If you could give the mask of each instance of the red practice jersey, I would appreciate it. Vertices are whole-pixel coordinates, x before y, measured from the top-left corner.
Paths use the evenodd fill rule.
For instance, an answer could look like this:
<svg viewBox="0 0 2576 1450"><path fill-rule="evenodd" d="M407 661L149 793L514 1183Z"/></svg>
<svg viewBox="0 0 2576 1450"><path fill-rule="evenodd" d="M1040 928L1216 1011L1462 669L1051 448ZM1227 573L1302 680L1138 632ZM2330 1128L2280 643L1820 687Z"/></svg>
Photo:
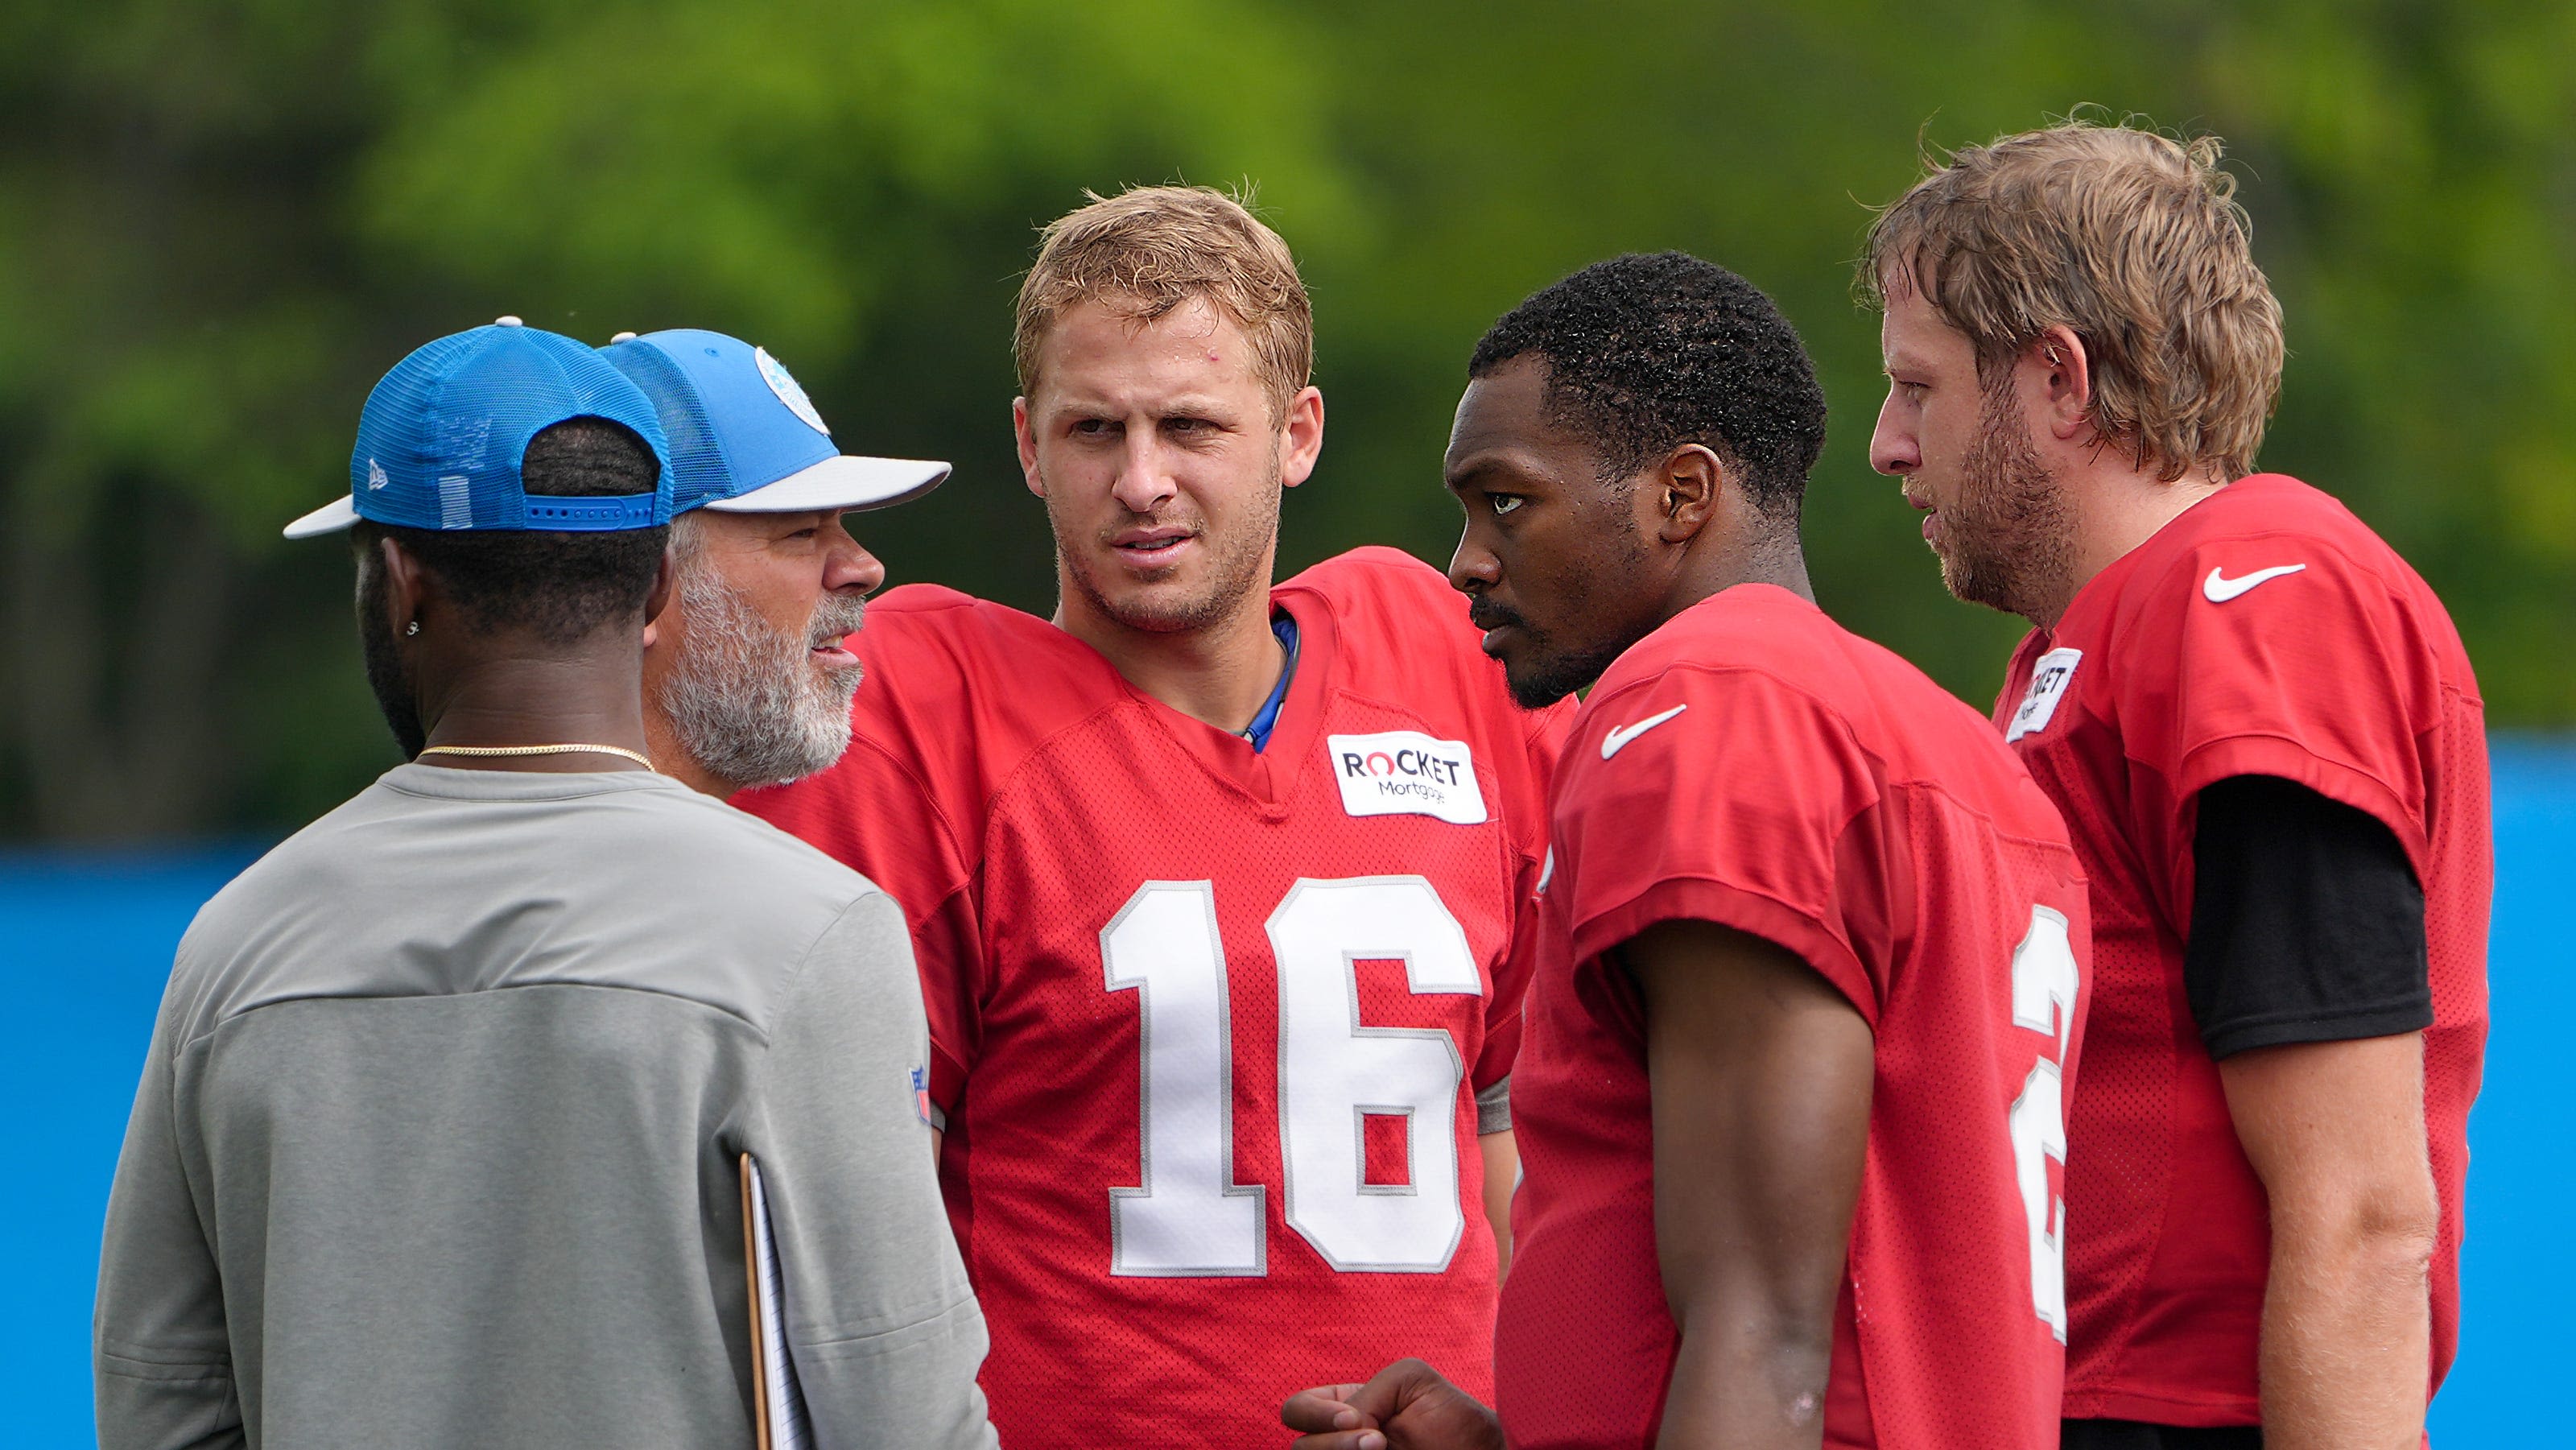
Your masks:
<svg viewBox="0 0 2576 1450"><path fill-rule="evenodd" d="M868 609L851 749L832 771L740 802L879 881L908 911L925 985L933 1051L929 1101L944 1118L943 1182L993 1344L981 1377L1005 1445L1283 1443L1277 1408L1288 1394L1419 1352L1463 1385L1488 1391L1496 1276L1477 1134L1516 1055L1525 970L1511 967L1544 853L1546 776L1568 714L1518 709L1441 574L1398 551L1370 548L1329 560L1272 592L1299 630L1296 670L1265 751L1180 714L1132 687L1100 654L1042 619L933 586L896 589Z"/></svg>
<svg viewBox="0 0 2576 1450"><path fill-rule="evenodd" d="M2418 575L2333 498L2283 475L2243 478L2191 508L2084 585L2054 631L2034 631L2019 648L1994 718L2065 817L2091 886L2097 978L2084 1083L2071 1102L2068 1416L2195 1426L2257 1423L2257 1334L2268 1260L2268 1200L2242 1149L2185 996L2184 945L2192 915L2196 794L2215 781L2246 774L2285 778L2370 814L2395 834L2424 889L2434 1023L2425 1034L2426 1124L2442 1219L2432 1274L2432 1378L2436 1386L2454 1353L2466 1116L2479 1083L2487 1016L2485 946L2492 871L2483 712L2467 657L2444 610Z"/></svg>
<svg viewBox="0 0 2576 1450"><path fill-rule="evenodd" d="M1620 657L1581 710L1560 768L1527 1041L1518 1072L1518 1132L1527 1174L1515 1203L1516 1257L1504 1292L1496 1347L1501 1416L1515 1449L1649 1446L1659 1426L1678 1342L1656 1258L1650 1103L1639 995L1611 950L1659 920L1715 921L1791 949L1850 1000L1874 1030L1875 1077L1863 1175L1838 1312L1824 1432L1827 1445L1895 1450L2054 1450L2063 1359L2061 1094L2080 1050L2086 923L2083 884L2056 814L1983 720L1893 654L1840 629L1812 604L1770 585L1738 585L1686 610Z"/></svg>

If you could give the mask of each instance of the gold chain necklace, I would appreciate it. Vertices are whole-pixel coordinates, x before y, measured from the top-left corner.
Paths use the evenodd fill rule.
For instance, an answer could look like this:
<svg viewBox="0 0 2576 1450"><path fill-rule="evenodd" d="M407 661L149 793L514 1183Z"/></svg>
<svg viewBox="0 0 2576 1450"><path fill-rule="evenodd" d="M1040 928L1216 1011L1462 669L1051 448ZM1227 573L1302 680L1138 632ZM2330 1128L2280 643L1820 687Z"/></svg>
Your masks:
<svg viewBox="0 0 2576 1450"><path fill-rule="evenodd" d="M652 762L643 754L617 746L583 743L563 743L513 746L463 746L445 745L424 747L419 755L442 754L469 757L502 758L588 753L622 756L650 770L654 769Z"/></svg>

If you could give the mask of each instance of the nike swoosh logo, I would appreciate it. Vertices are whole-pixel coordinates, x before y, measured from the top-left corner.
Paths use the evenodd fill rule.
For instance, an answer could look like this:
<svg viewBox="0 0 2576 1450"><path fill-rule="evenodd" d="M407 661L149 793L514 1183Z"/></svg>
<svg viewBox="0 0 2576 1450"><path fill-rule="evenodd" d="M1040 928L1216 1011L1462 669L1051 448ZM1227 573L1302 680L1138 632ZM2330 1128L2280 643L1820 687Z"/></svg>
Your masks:
<svg viewBox="0 0 2576 1450"><path fill-rule="evenodd" d="M1687 710L1686 703L1626 726L1613 728L1604 736L1601 747L1601 758L1606 761L1637 737Z"/></svg>
<svg viewBox="0 0 2576 1450"><path fill-rule="evenodd" d="M2227 602L2272 579L2305 570L2304 563L2261 569L2236 579L2225 578L2221 569L2214 567L2204 581L2202 591L2207 599L2214 603Z"/></svg>

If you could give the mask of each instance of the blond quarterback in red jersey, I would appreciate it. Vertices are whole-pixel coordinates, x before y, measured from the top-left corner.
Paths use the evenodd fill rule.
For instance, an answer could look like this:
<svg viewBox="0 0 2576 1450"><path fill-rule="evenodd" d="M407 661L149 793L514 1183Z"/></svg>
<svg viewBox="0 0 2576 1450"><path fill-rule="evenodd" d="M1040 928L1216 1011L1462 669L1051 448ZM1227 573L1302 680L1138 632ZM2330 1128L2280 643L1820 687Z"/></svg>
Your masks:
<svg viewBox="0 0 2576 1450"><path fill-rule="evenodd" d="M1007 1445L1270 1441L1280 1398L1350 1362L1422 1343L1465 1383L1489 1384L1492 1314L1503 1249L1487 1215L1514 1175L1507 1095L1527 959L1516 953L1544 853L1543 793L1563 713L1519 708L1438 571L1391 549L1359 549L1272 584L1281 493L1314 471L1324 435L1306 295L1281 239L1233 201L1200 188L1144 188L1085 207L1052 225L1021 295L1016 429L1027 485L1044 500L1059 552L1059 607L1052 621L928 585L895 589L869 607L850 751L832 771L742 802L877 879L907 908L926 990L933 1046L924 1110L943 1124L942 1183L994 1344L981 1378Z"/></svg>

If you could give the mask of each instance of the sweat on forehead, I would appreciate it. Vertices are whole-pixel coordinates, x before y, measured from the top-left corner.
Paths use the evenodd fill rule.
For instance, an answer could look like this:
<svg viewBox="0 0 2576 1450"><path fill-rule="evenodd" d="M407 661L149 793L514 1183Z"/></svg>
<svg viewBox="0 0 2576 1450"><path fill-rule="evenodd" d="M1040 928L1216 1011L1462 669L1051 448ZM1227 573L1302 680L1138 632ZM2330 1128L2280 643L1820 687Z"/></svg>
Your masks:
<svg viewBox="0 0 2576 1450"><path fill-rule="evenodd" d="M1468 368L1470 378L1486 377L1511 359L1535 355L1544 365L1550 415L1594 445L1608 477L1626 477L1675 445L1699 442L1727 461L1766 510L1794 513L1824 439L1825 402L1810 361L1794 329L1760 290L1721 266L1678 252L1625 255L1592 265L1534 294L1499 320L1478 344Z"/></svg>

